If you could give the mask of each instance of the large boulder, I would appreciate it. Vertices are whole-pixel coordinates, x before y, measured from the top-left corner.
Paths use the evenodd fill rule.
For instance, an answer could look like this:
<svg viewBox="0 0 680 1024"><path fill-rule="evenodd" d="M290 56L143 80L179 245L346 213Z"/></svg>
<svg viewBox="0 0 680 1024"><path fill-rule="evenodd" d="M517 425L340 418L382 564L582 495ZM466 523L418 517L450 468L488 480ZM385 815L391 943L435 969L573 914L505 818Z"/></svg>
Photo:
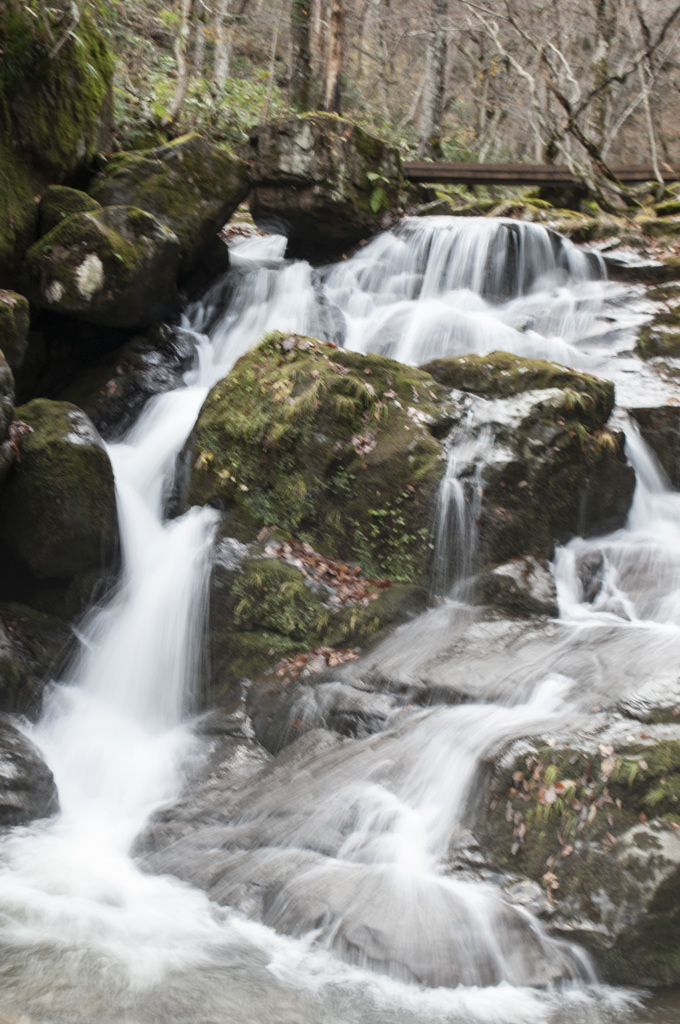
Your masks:
<svg viewBox="0 0 680 1024"><path fill-rule="evenodd" d="M252 186L251 211L258 226L284 234L289 238L289 254L315 259L337 254L384 228L385 213L398 209L401 180L401 165L398 151L346 120L327 114L310 114L255 126L242 153L249 162Z"/></svg>
<svg viewBox="0 0 680 1024"><path fill-rule="evenodd" d="M134 207L117 206L67 217L31 247L26 257L32 275L36 302L48 310L75 316L92 323L109 327L133 328L147 325L174 312L177 300L175 286L179 254L178 238L150 214Z"/></svg>
<svg viewBox="0 0 680 1024"><path fill-rule="evenodd" d="M2 595L5 599L19 599L42 610L56 611L66 617L84 608L96 582L115 567L119 547L118 524L112 468L101 439L85 414L75 406L43 399L37 399L16 410L20 455L0 491L0 551L3 564Z"/></svg>
<svg viewBox="0 0 680 1024"><path fill-rule="evenodd" d="M26 824L36 819L48 817L56 813L59 808L57 791L53 776L34 744L16 728L9 718L0 715L0 828Z"/></svg>
<svg viewBox="0 0 680 1024"><path fill-rule="evenodd" d="M25 297L15 292L6 290L0 290L0 349L13 372L17 371L23 364L28 343L28 334L30 323L29 303Z"/></svg>
<svg viewBox="0 0 680 1024"><path fill-rule="evenodd" d="M295 335L273 334L239 360L230 374L211 389L185 451L188 467L185 506L210 503L227 512L226 528L237 540L250 541L263 526L278 526L323 553L360 564L365 575L405 582L422 582L428 575L431 507L444 468L443 445L432 432L442 417L443 391L429 375L386 358L338 349L334 345Z"/></svg>
<svg viewBox="0 0 680 1024"><path fill-rule="evenodd" d="M34 197L46 183L70 180L87 168L97 150L108 148L111 130L113 58L87 11L82 13L76 31L70 34L54 56L48 59L44 20L50 21L53 13L46 9L39 19L24 4L8 3L0 11L0 34L3 39L3 60L0 74L0 285L11 283L23 253L35 236L37 224L37 208ZM55 23L52 27L58 38L67 27Z"/></svg>
<svg viewBox="0 0 680 1024"><path fill-rule="evenodd" d="M104 206L135 206L152 214L164 225L176 234L180 242L181 259L180 272L185 277L209 251L217 233L248 194L249 187L245 162L194 133L157 148L134 153L118 154L110 159L104 171L95 179L90 188L91 195Z"/></svg>
<svg viewBox="0 0 680 1024"><path fill-rule="evenodd" d="M478 564L485 566L501 563L522 553L543 559L551 557L556 542L564 543L573 536L606 533L623 525L631 504L635 483L634 471L626 462L623 434L605 427L614 404L614 387L611 383L546 362L528 360L497 351L488 355L435 360L424 367L440 383L474 396L464 428L465 449L472 454L458 460L457 472L470 491L481 484L483 490L478 517ZM479 438L479 447L470 449L469 438Z"/></svg>

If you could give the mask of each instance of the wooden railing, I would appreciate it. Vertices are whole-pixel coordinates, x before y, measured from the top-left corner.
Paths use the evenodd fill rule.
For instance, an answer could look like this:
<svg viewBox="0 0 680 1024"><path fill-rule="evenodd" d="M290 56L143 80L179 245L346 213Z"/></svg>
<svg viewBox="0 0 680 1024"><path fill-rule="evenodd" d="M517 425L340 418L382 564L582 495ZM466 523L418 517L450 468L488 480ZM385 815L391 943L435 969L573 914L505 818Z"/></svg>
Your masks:
<svg viewBox="0 0 680 1024"><path fill-rule="evenodd" d="M441 183L473 185L505 185L526 186L530 185L563 186L577 185L582 182L565 166L534 165L526 164L482 164L415 161L403 163L404 177L409 181L423 183ZM656 180L653 167L641 165L611 167L612 171L622 184L635 184ZM666 182L680 181L680 172L663 166L662 176Z"/></svg>

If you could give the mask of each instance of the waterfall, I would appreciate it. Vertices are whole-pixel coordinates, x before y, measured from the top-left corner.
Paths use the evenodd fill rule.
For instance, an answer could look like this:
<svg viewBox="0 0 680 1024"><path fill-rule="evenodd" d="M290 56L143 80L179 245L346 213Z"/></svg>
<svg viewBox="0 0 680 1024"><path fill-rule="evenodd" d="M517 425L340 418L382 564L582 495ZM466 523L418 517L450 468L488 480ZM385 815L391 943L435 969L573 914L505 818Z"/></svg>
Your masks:
<svg viewBox="0 0 680 1024"><path fill-rule="evenodd" d="M576 946L550 938L541 922L499 888L498 878L475 867L469 825L483 763L519 737L552 729L593 699L593 678L577 659L585 622L623 627L603 656L612 671L641 666L626 639L634 623L677 632L680 555L676 503L633 434L628 441L640 481L629 526L606 539L575 541L557 553L555 564L562 612L558 642L516 644L510 655L495 655L486 636L465 643L462 631L478 613L446 602L396 632L365 664L410 693L427 674L444 690L467 685L476 698L458 706L398 707L375 737L341 740L311 735L235 787L185 858L180 834L172 848L190 878L221 893L221 907L192 885L142 872L130 857L132 843L152 811L179 796L187 770L204 756L202 742L191 729L192 689L196 681L216 513L206 507L170 520L163 518L176 460L210 386L269 329L297 331L417 364L436 357L500 349L580 366L616 380L623 394L659 394L660 385L644 367L630 384L631 315L623 287L604 280L598 264L571 244L538 226L501 220L409 219L338 266L318 270L282 259L285 241L269 237L234 246L231 272L187 312L182 328L196 340L196 363L180 389L152 400L128 436L108 449L115 472L125 565L117 593L81 625L81 651L65 678L50 688L42 721L28 729L56 776L62 809L57 819L14 830L0 840L0 1015L38 1023L173 1024L253 1021L340 1024L437 1021L494 1024L619 1023L635 1012L635 997L598 984L587 957ZM472 438L462 430L452 442L439 515L438 592L472 572L479 466L494 437L480 429ZM264 892L262 921L248 919L258 893ZM666 541L673 549L664 569L660 554Z"/></svg>

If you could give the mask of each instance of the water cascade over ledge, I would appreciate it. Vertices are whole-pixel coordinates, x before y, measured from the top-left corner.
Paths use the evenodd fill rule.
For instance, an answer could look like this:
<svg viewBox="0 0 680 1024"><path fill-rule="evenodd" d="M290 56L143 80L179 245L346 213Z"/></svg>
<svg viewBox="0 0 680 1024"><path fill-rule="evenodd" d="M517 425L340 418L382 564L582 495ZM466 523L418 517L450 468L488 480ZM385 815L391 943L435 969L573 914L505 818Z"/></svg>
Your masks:
<svg viewBox="0 0 680 1024"><path fill-rule="evenodd" d="M574 539L554 556L560 618L495 650L488 636L470 643L480 613L449 588L474 572L475 518L480 468L493 450L494 434L478 415L453 436L437 514L433 583L439 604L396 631L356 667L358 675L396 693L431 687L428 700L390 706L383 729L367 737L308 736L237 776L225 811L206 804L162 856L141 869L130 853L152 812L181 798L185 779L204 759L205 740L192 729L192 694L199 675L202 633L217 513L208 507L165 518L177 460L208 391L269 329L293 331L418 365L442 357L499 350L555 361L616 381L618 406L653 405L675 397L675 388L632 355L634 329L641 319L629 290L606 280L598 261L542 227L504 220L408 219L339 265L320 269L283 259L285 239L252 239L233 246L231 272L188 311L183 327L196 341L196 360L181 388L152 399L126 438L108 447L116 478L125 568L116 595L80 625L81 650L66 676L51 687L41 722L26 728L56 776L62 810L58 818L11 831L0 840L0 1018L111 1024L270 1022L483 1022L487 1024L615 1024L648 1020L635 994L601 985L590 959L577 944L550 936L518 882L481 867L472 830L480 781L489 762L517 738L578 724L597 700L604 704L654 678L669 659L680 657L680 497L671 493L625 412L618 412L639 483L627 526L608 537ZM585 593L583 564L597 565L597 594ZM441 694L464 691L465 702L451 707Z"/></svg>

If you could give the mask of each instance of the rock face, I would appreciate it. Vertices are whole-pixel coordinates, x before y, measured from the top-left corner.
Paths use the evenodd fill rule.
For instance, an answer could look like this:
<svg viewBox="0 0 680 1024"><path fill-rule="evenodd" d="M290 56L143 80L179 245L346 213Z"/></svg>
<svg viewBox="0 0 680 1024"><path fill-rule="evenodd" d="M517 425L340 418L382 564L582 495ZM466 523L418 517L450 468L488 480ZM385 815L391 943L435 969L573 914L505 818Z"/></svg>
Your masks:
<svg viewBox="0 0 680 1024"><path fill-rule="evenodd" d="M179 256L179 243L176 236L150 214L135 207L106 207L100 211L72 215L64 220L32 246L26 257L35 283L37 302L46 309L76 316L95 324L128 328L148 325L155 320L172 313L176 307L175 282Z"/></svg>
<svg viewBox="0 0 680 1024"><path fill-rule="evenodd" d="M10 424L13 420L15 395L13 374L1 350L0 351L0 445L6 440Z"/></svg>
<svg viewBox="0 0 680 1024"><path fill-rule="evenodd" d="M80 19L77 32L61 48L54 60L44 60L44 45L39 38L40 22L18 5L5 5L0 15L0 34L12 41L6 50L0 77L0 165L3 171L3 185L0 189L0 285L10 284L23 253L36 235L37 211L34 195L46 182L62 182L88 166L96 150L108 148L111 126L113 58L86 11Z"/></svg>
<svg viewBox="0 0 680 1024"><path fill-rule="evenodd" d="M29 823L33 820L51 816L59 810L57 790L52 774L34 745L4 716L0 716L0 828Z"/></svg>
<svg viewBox="0 0 680 1024"><path fill-rule="evenodd" d="M23 296L15 292L0 289L0 350L14 373L22 366L26 352L30 321L28 300Z"/></svg>
<svg viewBox="0 0 680 1024"><path fill-rule="evenodd" d="M313 114L260 125L252 130L249 141L242 151L250 165L250 176L254 189L251 201L251 210L256 223L266 229L283 233L289 238L289 255L316 258L339 253L378 231L383 225L384 213L398 208L401 167L398 152L351 123L333 115Z"/></svg>
<svg viewBox="0 0 680 1024"><path fill-rule="evenodd" d="M181 255L180 273L185 277L209 250L217 233L248 194L249 189L246 164L242 160L197 135L188 135L156 149L116 155L109 161L105 170L95 180L90 189L91 195L104 206L135 206L152 214L161 223L179 238Z"/></svg>
<svg viewBox="0 0 680 1024"><path fill-rule="evenodd" d="M20 440L21 455L0 491L0 542L4 567L2 590L4 596L22 600L42 610L57 611L65 616L75 614L88 599L96 580L114 568L118 552L118 527L113 476L108 456L95 429L82 411L68 404L37 399L17 410L17 420L24 425Z"/></svg>

